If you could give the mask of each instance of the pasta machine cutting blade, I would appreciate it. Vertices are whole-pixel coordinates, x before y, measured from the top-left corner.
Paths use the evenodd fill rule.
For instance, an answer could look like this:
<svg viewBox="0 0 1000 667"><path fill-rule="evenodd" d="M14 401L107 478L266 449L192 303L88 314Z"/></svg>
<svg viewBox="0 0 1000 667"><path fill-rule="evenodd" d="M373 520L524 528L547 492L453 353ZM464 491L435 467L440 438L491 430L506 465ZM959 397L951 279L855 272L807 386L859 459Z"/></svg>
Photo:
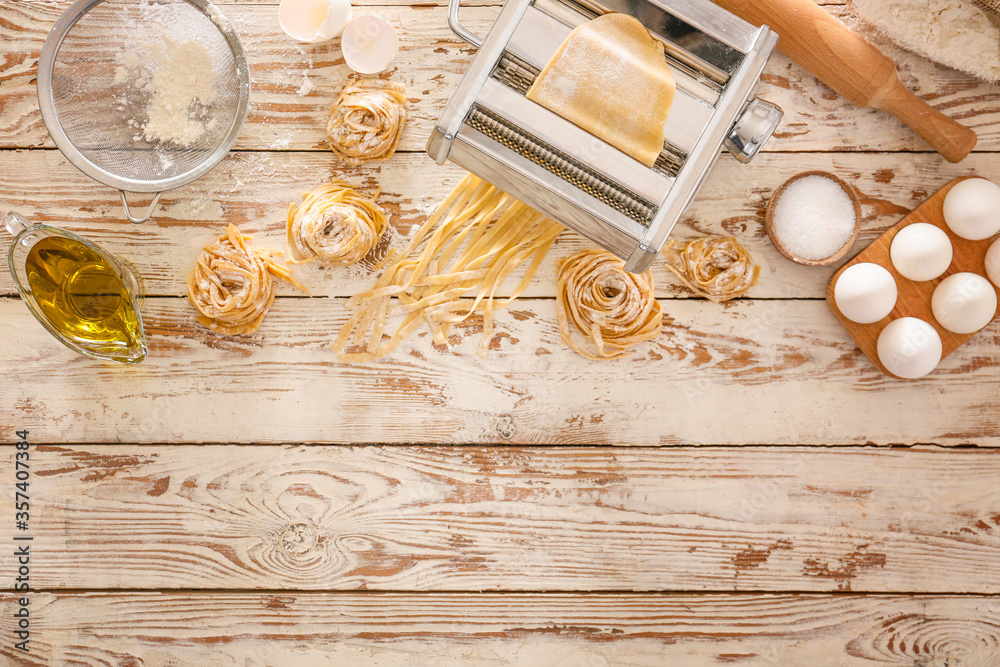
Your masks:
<svg viewBox="0 0 1000 667"><path fill-rule="evenodd" d="M623 258L627 270L638 273L647 269L701 186L724 147L741 162L749 162L777 127L782 115L779 107L754 97L760 76L777 42L777 35L766 26L757 28L707 0L507 0L486 37L481 39L459 23L459 0L449 0L449 24L454 32L479 50L444 109L430 137L427 152L440 165L449 159ZM611 11L635 16L662 43L677 89L664 129L665 143L659 157L651 168L525 97L526 91L574 27Z"/></svg>

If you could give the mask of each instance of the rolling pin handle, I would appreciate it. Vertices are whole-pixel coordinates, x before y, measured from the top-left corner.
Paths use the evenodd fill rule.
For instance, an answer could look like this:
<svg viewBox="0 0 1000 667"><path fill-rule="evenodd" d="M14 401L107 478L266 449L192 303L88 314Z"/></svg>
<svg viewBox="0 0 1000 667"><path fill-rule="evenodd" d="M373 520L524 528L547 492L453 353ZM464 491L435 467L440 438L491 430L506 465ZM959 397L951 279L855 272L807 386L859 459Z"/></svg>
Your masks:
<svg viewBox="0 0 1000 667"><path fill-rule="evenodd" d="M461 4L461 0L449 0L448 23L453 32L469 44L478 48L482 45L484 40L466 28L460 23L459 16L459 11Z"/></svg>
<svg viewBox="0 0 1000 667"><path fill-rule="evenodd" d="M891 87L873 97L871 106L890 113L912 128L949 162L956 163L967 157L977 143L977 136L974 131L932 107L907 88L897 79Z"/></svg>

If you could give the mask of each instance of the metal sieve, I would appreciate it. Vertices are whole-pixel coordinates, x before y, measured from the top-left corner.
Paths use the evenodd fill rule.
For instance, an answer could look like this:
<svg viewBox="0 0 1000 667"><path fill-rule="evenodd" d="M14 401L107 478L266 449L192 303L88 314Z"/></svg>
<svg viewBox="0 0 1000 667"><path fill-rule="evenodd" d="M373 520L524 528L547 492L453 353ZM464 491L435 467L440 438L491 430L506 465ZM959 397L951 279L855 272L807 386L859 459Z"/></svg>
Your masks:
<svg viewBox="0 0 1000 667"><path fill-rule="evenodd" d="M136 224L148 220L162 192L191 183L209 171L225 156L236 141L246 116L250 89L249 72L242 46L230 22L209 0L76 0L55 23L45 42L40 56L37 89L42 118L56 146L74 166L96 181L119 190L126 219ZM148 132L151 104L170 111L154 81L158 68L174 66L164 53L186 55L192 50L210 57L211 71L198 70L197 77L209 76L214 96L190 100L180 119L197 125L188 134L178 137ZM135 217L129 209L126 192L156 193L144 214ZM155 81L178 79L176 70L168 70Z"/></svg>

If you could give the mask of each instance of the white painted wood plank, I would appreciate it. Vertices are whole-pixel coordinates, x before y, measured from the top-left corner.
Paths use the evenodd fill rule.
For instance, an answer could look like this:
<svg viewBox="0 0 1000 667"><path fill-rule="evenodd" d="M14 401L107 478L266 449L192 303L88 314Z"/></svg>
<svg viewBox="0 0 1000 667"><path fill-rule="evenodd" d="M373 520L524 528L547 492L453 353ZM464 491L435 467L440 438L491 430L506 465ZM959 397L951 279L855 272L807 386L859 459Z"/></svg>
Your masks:
<svg viewBox="0 0 1000 667"><path fill-rule="evenodd" d="M76 356L49 337L18 300L3 297L0 308L6 339L0 353L0 375L10 379L0 419L0 429L33 428L43 442L335 442L683 444L809 444L888 443L1000 444L1000 381L996 351L1000 338L996 322L946 359L933 375L917 381L894 380L877 372L854 346L823 301L743 301L722 306L699 300L665 301L665 332L628 359L606 363L588 361L560 345L553 300L525 300L498 316L496 336L487 359L476 356L478 325L457 328L448 349L435 350L425 335L406 341L386 361L369 366L340 365L329 345L345 318L342 299L280 299L255 336L231 339L212 334L194 320L195 310L182 299L150 299L145 309L151 356L139 366L125 367Z"/></svg>
<svg viewBox="0 0 1000 667"><path fill-rule="evenodd" d="M0 151L0 191L5 192L2 205L44 222L67 227L128 258L143 275L148 295L185 295L186 277L202 247L216 238L225 224L232 223L254 236L262 247L285 248L285 217L289 203L300 201L301 194L334 177L371 191L382 187L380 201L392 218L391 247L402 249L412 231L459 180L463 172L453 165L438 167L422 155L398 155L382 166L340 170L330 156L320 153L233 153L203 179L165 194L151 222L133 226L124 220L117 192L90 181L55 151ZM863 200L864 229L856 247L859 251L945 183L961 175L976 173L1000 183L1000 162L988 155L974 155L958 165L949 165L936 155L914 155L898 160L879 154L768 154L745 166L726 156L718 162L699 195L677 225L672 237L684 240L707 234L733 234L749 248L762 268L759 285L747 294L755 298L823 298L828 280L837 267L803 267L784 258L775 251L763 229L764 209L772 191L801 170L830 170L856 185ZM370 287L375 278L367 268L296 266L295 273L317 296L349 296ZM555 261L594 244L569 232L557 242L526 295L555 296ZM653 268L657 292L660 297L688 297L692 295L658 261ZM0 272L0 295L17 293L7 272ZM279 284L279 294L294 295L296 290Z"/></svg>
<svg viewBox="0 0 1000 667"><path fill-rule="evenodd" d="M164 665L359 665L460 667L465 665L587 667L681 664L695 667L725 665L834 665L845 667L916 665L987 667L1000 661L1000 604L993 598L821 596L680 596L310 595L295 593L222 595L116 594L36 595L33 601L32 654L17 654L8 640L0 648L0 656L25 667L70 664L85 666ZM12 597L3 600L0 632L11 638L14 624Z"/></svg>
<svg viewBox="0 0 1000 667"><path fill-rule="evenodd" d="M847 448L668 448L664 449L473 447L140 446L128 445L37 446L31 453L30 532L14 530L13 522L0 522L0 540L15 545L14 537L33 536L32 585L39 589L133 589L503 591L848 591L872 593L1000 593L1000 450ZM13 447L0 447L0 478L14 479ZM17 570L12 552L0 557L5 571Z"/></svg>

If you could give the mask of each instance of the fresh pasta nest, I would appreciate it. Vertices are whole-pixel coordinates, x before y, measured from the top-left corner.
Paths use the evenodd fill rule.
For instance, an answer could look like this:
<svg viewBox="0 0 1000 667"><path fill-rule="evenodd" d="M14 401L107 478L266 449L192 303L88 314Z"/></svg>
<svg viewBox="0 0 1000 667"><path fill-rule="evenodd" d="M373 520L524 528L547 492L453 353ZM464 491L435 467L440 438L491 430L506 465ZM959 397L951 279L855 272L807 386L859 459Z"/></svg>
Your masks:
<svg viewBox="0 0 1000 667"><path fill-rule="evenodd" d="M666 266L690 289L699 295L717 303L741 296L757 283L760 267L755 264L749 252L733 236L710 236L696 239L681 248L677 242L671 241L664 247L663 252L667 260Z"/></svg>
<svg viewBox="0 0 1000 667"><path fill-rule="evenodd" d="M349 164L356 165L368 160L387 158L393 154L402 134L407 116L405 90L401 84L377 79L352 79L347 84L332 107L327 129L331 150Z"/></svg>
<svg viewBox="0 0 1000 667"><path fill-rule="evenodd" d="M382 209L371 199L359 193L343 182L335 181L318 187L304 196L304 201L297 206L290 205L287 217L286 232L290 263L299 263L317 260L322 263L338 265L348 265L356 263L374 250L388 225L387 217Z"/></svg>
<svg viewBox="0 0 1000 667"><path fill-rule="evenodd" d="M216 242L204 248L188 278L188 298L200 314L197 320L214 331L227 335L247 335L255 333L275 299L272 276L284 280L308 295L307 289L291 277L287 269L273 262L271 258L277 251L255 249L249 242L249 237L242 235L235 226L230 224Z"/></svg>
<svg viewBox="0 0 1000 667"><path fill-rule="evenodd" d="M572 349L589 359L611 359L628 355L630 346L655 338L662 331L662 313L660 304L655 299L652 272L633 274L626 272L620 259L605 250L589 249L566 258L559 265L557 288L557 311L562 340ZM576 342L574 330L594 345L592 350Z"/></svg>

